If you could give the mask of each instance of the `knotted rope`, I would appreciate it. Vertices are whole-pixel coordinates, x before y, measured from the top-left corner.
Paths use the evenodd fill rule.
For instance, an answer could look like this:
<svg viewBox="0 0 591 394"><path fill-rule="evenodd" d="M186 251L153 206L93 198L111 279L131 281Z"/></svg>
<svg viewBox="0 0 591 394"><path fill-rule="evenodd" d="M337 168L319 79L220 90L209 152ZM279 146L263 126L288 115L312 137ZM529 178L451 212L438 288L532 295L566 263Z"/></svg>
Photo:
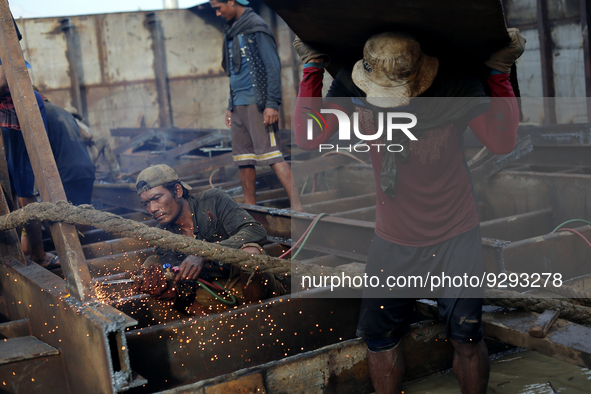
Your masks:
<svg viewBox="0 0 591 394"><path fill-rule="evenodd" d="M208 243L161 229L145 225L134 220L126 219L112 213L95 210L91 205L75 206L64 201L60 201L54 204L45 202L30 204L9 214L0 217L0 231L4 231L22 226L27 223L36 220L43 220L91 226L124 237L134 238L145 241L150 245L177 251L184 254L200 256L206 259L227 263L240 267L249 272L259 271L267 273L291 275L292 262L265 255L255 255L213 243ZM294 262L293 270L304 270L311 273L326 274L329 268Z"/></svg>
<svg viewBox="0 0 591 394"><path fill-rule="evenodd" d="M254 255L243 251L205 242L157 228L147 226L134 220L126 219L114 214L96 210L90 205L75 206L64 201L54 203L34 203L11 213L0 217L0 232L13 229L35 220L43 220L91 226L124 237L135 238L145 241L152 246L157 246L177 251L187 255L196 255L207 259L235 265L249 272L259 271L274 274L291 275L292 269L298 273L307 273L313 275L339 275L342 271L329 267L324 267L293 261L288 261L265 255ZM591 309L560 300L534 297L527 294L504 290L486 289L484 303L509 308L519 308L541 313L548 309L559 311L562 318L586 325L591 325ZM572 294L580 297L582 293Z"/></svg>

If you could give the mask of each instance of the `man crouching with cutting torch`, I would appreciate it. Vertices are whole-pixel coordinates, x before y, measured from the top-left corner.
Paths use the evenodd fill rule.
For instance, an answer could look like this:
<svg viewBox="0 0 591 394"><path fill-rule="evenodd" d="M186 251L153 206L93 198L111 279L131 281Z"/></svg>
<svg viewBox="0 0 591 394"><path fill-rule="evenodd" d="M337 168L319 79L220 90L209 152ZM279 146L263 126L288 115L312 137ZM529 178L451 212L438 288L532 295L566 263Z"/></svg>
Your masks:
<svg viewBox="0 0 591 394"><path fill-rule="evenodd" d="M367 258L366 275L380 277L383 284L388 276L415 275L441 271L448 275L478 275L483 273L482 245L476 201L463 149L463 133L468 125L481 142L494 154L510 153L515 145L519 116L519 110L509 78L510 69L517 58L523 53L525 41L517 29L508 29L512 42L502 50L494 53L486 63L491 70L486 82L490 90L490 98L479 79L466 75L457 67L442 68L437 58L424 54L417 40L405 33L391 32L374 35L365 42L362 59L352 67L343 67L335 78L325 99L321 95L324 69L329 57L297 39L293 44L305 65L293 118L296 142L301 149L315 150L339 130L339 111L354 118L356 133L361 133L368 142L377 195L375 233ZM390 293L364 288L357 334L366 339L370 375L376 393L401 393L404 374L404 363L400 340L409 329L409 319L414 307L417 289L396 290ZM482 289L468 290L451 288L437 295L439 312L446 325L446 332L455 349L453 367L463 393L486 393L490 369L487 349L482 339ZM384 130L384 113L388 111L416 115L417 123L412 130L413 139L400 131L389 134L388 141L378 135ZM307 120L311 111L325 117L325 126L321 129ZM393 153L383 148L388 142L404 148Z"/></svg>
<svg viewBox="0 0 591 394"><path fill-rule="evenodd" d="M262 225L257 222L226 193L215 188L193 195L189 195L190 186L178 178L178 174L168 165L162 164L151 166L140 173L136 183L137 192L148 213L159 223L157 227L178 234L231 248L240 249L253 254L265 254L264 250L259 244L266 241L266 232ZM241 301L255 301L275 295L285 294L285 290L273 275L257 273L253 276L230 265L207 260L198 256L184 254L158 247L155 255L146 259L142 276L136 278L136 290L149 294L159 300L168 302L180 310L193 314L207 310L218 312Z"/></svg>

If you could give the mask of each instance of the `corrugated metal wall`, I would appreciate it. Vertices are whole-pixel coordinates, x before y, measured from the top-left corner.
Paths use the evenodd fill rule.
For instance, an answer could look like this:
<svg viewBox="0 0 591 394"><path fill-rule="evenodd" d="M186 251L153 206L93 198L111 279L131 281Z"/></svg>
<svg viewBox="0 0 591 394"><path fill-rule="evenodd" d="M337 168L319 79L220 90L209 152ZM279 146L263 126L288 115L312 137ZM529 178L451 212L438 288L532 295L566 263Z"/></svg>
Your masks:
<svg viewBox="0 0 591 394"><path fill-rule="evenodd" d="M70 50L74 52L84 114L94 131L101 136L110 137L109 129L121 127L134 127L140 115L144 115L147 127L159 124L159 99L156 83L154 44L148 20L148 12L120 13L71 17L70 22L75 28L75 45L70 44ZM156 17L160 22L164 45L173 125L179 127L206 128L224 128L223 120L228 96L228 79L221 71L222 20L215 17L212 10L202 9L195 12L187 10L164 10L156 12ZM68 60L68 41L58 17L17 20L24 37L21 43L26 59L34 66L31 72L33 81L50 100L61 106L76 104L70 77L71 64ZM548 28L551 45L552 82L557 97L586 97L583 46L579 0L547 1L548 13ZM528 41L526 52L518 62L518 70L521 92L524 97L542 97L544 93L542 81L542 63L540 55L538 4L547 0L503 0L509 27L519 27ZM295 59L291 44L293 35L282 20L263 6L258 11L268 22L276 34L282 66L282 85L284 101L281 112L282 127L289 128L291 106L301 74L301 63ZM587 110L584 105L568 104L565 99L557 103L556 113L557 123L587 122ZM525 120L541 124L545 119L541 106L532 104L524 107Z"/></svg>

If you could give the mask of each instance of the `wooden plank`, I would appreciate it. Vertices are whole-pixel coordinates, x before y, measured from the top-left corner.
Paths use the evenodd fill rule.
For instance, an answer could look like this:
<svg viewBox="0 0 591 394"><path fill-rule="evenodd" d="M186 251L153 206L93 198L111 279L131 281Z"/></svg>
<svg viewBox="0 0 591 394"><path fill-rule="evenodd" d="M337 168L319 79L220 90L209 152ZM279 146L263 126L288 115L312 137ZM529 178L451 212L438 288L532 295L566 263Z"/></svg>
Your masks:
<svg viewBox="0 0 591 394"><path fill-rule="evenodd" d="M133 138L126 143L122 144L112 150L115 155L119 155L124 152L128 150L138 146L156 136L157 132L154 130L149 130Z"/></svg>
<svg viewBox="0 0 591 394"><path fill-rule="evenodd" d="M575 324L563 319L558 319L554 325L549 331L547 336L543 338L535 338L529 335L530 326L537 320L539 314L527 311L516 310L509 312L504 311L483 314L483 327L485 336L516 346L537 351L545 355L559 359L563 361L583 367L591 368L591 327Z"/></svg>
<svg viewBox="0 0 591 394"><path fill-rule="evenodd" d="M541 63L544 110L544 123L552 124L556 123L555 90L553 61L554 59L552 47L554 46L551 33L551 29L549 23L548 8L548 4L547 0L536 0L537 10L537 26L539 41Z"/></svg>
<svg viewBox="0 0 591 394"><path fill-rule="evenodd" d="M547 310L542 313L532 325L528 332L530 336L537 338L544 338L549 330L552 326L559 316L559 312L554 310Z"/></svg>
<svg viewBox="0 0 591 394"><path fill-rule="evenodd" d="M32 336L27 336L25 337L12 338L6 340L0 341L0 365L47 356L58 355L59 351L55 348L43 342Z"/></svg>
<svg viewBox="0 0 591 394"><path fill-rule="evenodd" d="M199 161L195 163L186 164L174 167L176 171L180 178L197 173L211 171L216 168L232 164L233 162L232 157L232 153L228 153Z"/></svg>
<svg viewBox="0 0 591 394"><path fill-rule="evenodd" d="M26 67L22 51L17 38L12 17L7 0L0 0L0 57L19 121L22 133L35 177L36 183L43 201L48 202L67 201L65 193L45 128ZM90 275L86 266L82 250L75 227L64 223L52 223L50 227L60 261L66 275L68 289L72 296L83 302L93 298L95 294L90 282Z"/></svg>
<svg viewBox="0 0 591 394"><path fill-rule="evenodd" d="M216 143L229 142L230 140L229 136L218 133L212 133L208 135L194 140L186 143L159 155L154 158L148 160L149 164L154 164L167 163L176 158L191 151L199 148L204 146Z"/></svg>

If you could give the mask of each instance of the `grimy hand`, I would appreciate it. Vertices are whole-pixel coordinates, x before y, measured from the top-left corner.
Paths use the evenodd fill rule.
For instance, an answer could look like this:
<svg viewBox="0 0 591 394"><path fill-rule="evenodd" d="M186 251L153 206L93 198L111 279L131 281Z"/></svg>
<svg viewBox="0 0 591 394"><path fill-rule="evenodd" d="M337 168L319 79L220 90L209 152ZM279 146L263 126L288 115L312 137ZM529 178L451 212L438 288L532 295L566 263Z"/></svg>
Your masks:
<svg viewBox="0 0 591 394"><path fill-rule="evenodd" d="M316 49L302 41L297 35L293 42L293 46L296 52L304 64L312 62L324 62L327 66L330 61L330 57L326 54Z"/></svg>
<svg viewBox="0 0 591 394"><path fill-rule="evenodd" d="M199 275L206 260L200 257L191 255L184 260L179 267L179 271L174 278L174 282L178 282L184 280L195 280Z"/></svg>
<svg viewBox="0 0 591 394"><path fill-rule="evenodd" d="M511 41L507 46L491 55L490 59L485 64L492 69L495 69L504 73L510 73L511 67L516 60L521 56L524 51L526 40L520 33L518 29L514 28L509 28L508 31Z"/></svg>
<svg viewBox="0 0 591 394"><path fill-rule="evenodd" d="M266 127L275 123L278 121L278 111L274 109L270 108L265 108L263 115L264 117L264 123L265 127Z"/></svg>

